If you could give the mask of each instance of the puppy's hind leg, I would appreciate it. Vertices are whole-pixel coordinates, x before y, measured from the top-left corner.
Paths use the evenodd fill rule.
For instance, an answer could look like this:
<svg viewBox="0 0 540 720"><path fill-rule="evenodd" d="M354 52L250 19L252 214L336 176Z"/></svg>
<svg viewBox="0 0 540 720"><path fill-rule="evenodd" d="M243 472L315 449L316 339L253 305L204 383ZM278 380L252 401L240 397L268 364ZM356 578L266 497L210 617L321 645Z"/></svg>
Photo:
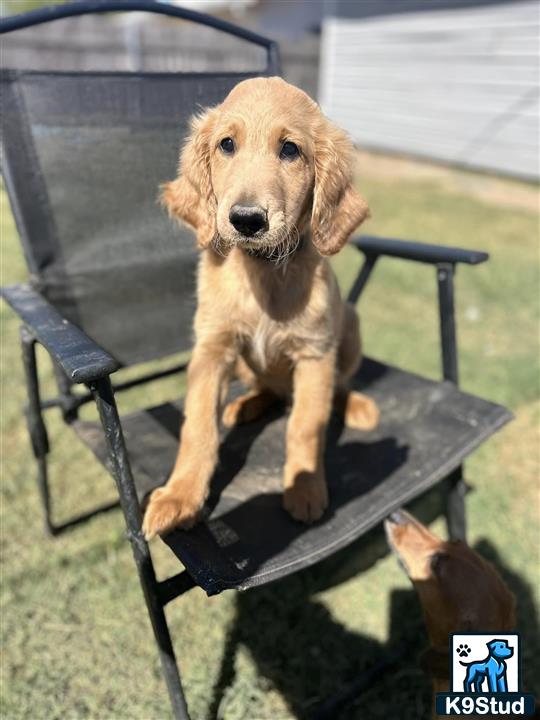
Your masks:
<svg viewBox="0 0 540 720"><path fill-rule="evenodd" d="M236 365L235 374L245 386L250 387L249 391L227 404L222 415L222 421L225 427L231 428L237 425L253 421L257 419L278 402L278 397L269 390L259 387L256 374L246 365L242 358L239 358Z"/></svg>
<svg viewBox="0 0 540 720"><path fill-rule="evenodd" d="M226 406L222 416L222 421L225 427L231 428L238 425L256 420L272 407L278 402L278 398L275 394L268 390L263 389L259 390L255 389L237 398Z"/></svg>
<svg viewBox="0 0 540 720"><path fill-rule="evenodd" d="M336 412L343 420L344 424L348 427L364 431L370 431L377 427L379 420L380 412L376 404L372 399L365 395L356 391L351 390L345 386L337 386L334 403Z"/></svg>
<svg viewBox="0 0 540 720"><path fill-rule="evenodd" d="M379 424L379 410L375 402L365 395L356 391L350 390L350 380L359 368L362 358L362 350L358 315L354 307L346 302L344 310L342 333L338 356L338 377L335 394L334 405L336 411L348 427L366 431L372 430Z"/></svg>

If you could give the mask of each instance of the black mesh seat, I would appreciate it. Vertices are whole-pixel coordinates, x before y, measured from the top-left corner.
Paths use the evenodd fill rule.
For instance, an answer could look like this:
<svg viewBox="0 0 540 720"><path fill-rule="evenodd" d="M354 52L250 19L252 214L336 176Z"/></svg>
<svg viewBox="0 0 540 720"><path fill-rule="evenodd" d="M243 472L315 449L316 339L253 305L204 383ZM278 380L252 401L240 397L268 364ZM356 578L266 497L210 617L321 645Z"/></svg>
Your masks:
<svg viewBox="0 0 540 720"><path fill-rule="evenodd" d="M145 10L206 24L254 46L265 55L264 66L242 72L156 73L3 71L1 76L3 174L28 266L29 283L2 289L3 296L21 319L21 342L28 396L27 418L48 531L56 535L88 517L83 515L59 527L52 522L47 459L50 450L44 411L57 406L66 422L95 453L114 477L176 719L189 718L164 609L169 601L198 584L210 595L229 588L243 589L269 582L317 562L357 538L403 504L418 497L443 480L449 485L447 513L450 536L465 538L464 484L460 462L511 416L504 408L459 391L453 289L455 264L476 264L487 260L486 253L380 238L352 239L366 260L348 296L355 304L379 258L386 255L434 266L437 273L444 382L434 382L367 359L355 381L359 388L366 388L381 408L381 425L371 434L341 428L335 418L329 426L326 459L331 504L322 520L309 528L293 521L281 507L281 485L284 460L285 414L274 414L225 434L204 521L188 532L174 532L163 539L187 569L159 583L156 578L150 549L143 536L141 504L149 491L166 480L176 453L181 413L178 405L168 404L119 417L114 393L170 373L162 370L114 385L115 370L189 350L195 298L196 253L192 234L171 224L157 202L158 186L175 176L179 147L187 134L189 117L205 106L219 103L234 85L245 78L279 73L277 48L273 42L230 24L161 2L146 0L93 0L67 4L0 21L2 33L71 15L112 10ZM41 398L34 347L39 343L49 352L56 373L58 397ZM97 404L99 423L82 421L79 407L92 400ZM86 392L74 392L74 384L86 385Z"/></svg>
<svg viewBox="0 0 540 720"><path fill-rule="evenodd" d="M322 520L310 528L292 520L281 507L286 413L278 412L223 434L219 466L212 483L212 493L206 507L205 521L189 532L176 531L164 539L200 586L210 595L229 588L244 589L277 579L316 562L356 539L387 516L390 510L398 508L446 477L471 451L509 419L510 413L500 406L461 392L451 383L439 383L366 359L354 385L367 390L380 406L382 422L374 432L365 433L341 427L335 417L329 429L326 469L330 492L330 507ZM176 457L178 432L182 417L180 407L167 404L122 417L122 425L140 499L167 477ZM107 452L99 424L77 421L73 426L102 462L107 463Z"/></svg>

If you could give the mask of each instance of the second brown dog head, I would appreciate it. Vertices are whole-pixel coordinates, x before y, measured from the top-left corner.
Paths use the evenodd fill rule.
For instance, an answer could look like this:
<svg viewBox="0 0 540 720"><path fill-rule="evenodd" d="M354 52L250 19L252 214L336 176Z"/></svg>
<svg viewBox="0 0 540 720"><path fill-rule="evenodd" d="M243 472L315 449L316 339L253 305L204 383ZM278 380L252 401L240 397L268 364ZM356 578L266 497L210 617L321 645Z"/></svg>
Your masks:
<svg viewBox="0 0 540 720"><path fill-rule="evenodd" d="M312 242L321 255L330 255L339 251L355 228L369 215L367 203L352 185L352 146L347 136L324 117L316 103L302 91L277 77L245 80L235 87L222 104L193 119L191 134L182 152L178 178L163 187L162 199L171 215L185 222L196 230L199 248L205 248L218 239L225 248L237 246L271 251L278 246L290 246L310 226Z"/></svg>
<svg viewBox="0 0 540 720"><path fill-rule="evenodd" d="M428 632L432 645L447 647L449 633L462 631L495 632L509 631L515 629L515 602L513 596L493 566L462 541L442 541L407 512L401 510L392 515L385 523L387 537L391 546L417 590L423 609Z"/></svg>

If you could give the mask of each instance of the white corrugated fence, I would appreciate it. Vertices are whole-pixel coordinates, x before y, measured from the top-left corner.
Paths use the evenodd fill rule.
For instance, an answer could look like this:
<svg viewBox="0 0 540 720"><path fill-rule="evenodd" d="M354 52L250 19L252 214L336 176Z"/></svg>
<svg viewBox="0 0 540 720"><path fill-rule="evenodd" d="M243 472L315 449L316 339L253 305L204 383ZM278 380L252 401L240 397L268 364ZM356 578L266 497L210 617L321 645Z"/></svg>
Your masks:
<svg viewBox="0 0 540 720"><path fill-rule="evenodd" d="M539 4L527 1L443 10L429 10L360 19L326 18L323 25L319 90L323 110L350 133L354 141L361 146L413 155L530 178L539 178Z"/></svg>

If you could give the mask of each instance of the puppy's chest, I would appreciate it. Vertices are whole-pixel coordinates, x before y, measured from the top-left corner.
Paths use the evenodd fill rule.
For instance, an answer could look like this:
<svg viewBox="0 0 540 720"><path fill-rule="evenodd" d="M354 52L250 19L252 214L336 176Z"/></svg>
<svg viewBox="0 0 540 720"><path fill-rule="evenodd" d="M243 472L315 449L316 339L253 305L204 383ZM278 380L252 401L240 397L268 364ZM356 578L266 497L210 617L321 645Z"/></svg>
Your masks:
<svg viewBox="0 0 540 720"><path fill-rule="evenodd" d="M292 333L286 331L277 323L267 316L263 315L249 323L241 323L239 330L240 350L244 358L253 369L259 371L265 371L286 360L293 353L297 344Z"/></svg>
<svg viewBox="0 0 540 720"><path fill-rule="evenodd" d="M242 323L239 329L240 349L242 355L250 367L257 372L264 372L292 367L302 354L323 354L327 342L327 338L325 333L318 332L313 328L306 327L305 323L291 321L284 323L277 322L267 315L263 314L248 323Z"/></svg>

